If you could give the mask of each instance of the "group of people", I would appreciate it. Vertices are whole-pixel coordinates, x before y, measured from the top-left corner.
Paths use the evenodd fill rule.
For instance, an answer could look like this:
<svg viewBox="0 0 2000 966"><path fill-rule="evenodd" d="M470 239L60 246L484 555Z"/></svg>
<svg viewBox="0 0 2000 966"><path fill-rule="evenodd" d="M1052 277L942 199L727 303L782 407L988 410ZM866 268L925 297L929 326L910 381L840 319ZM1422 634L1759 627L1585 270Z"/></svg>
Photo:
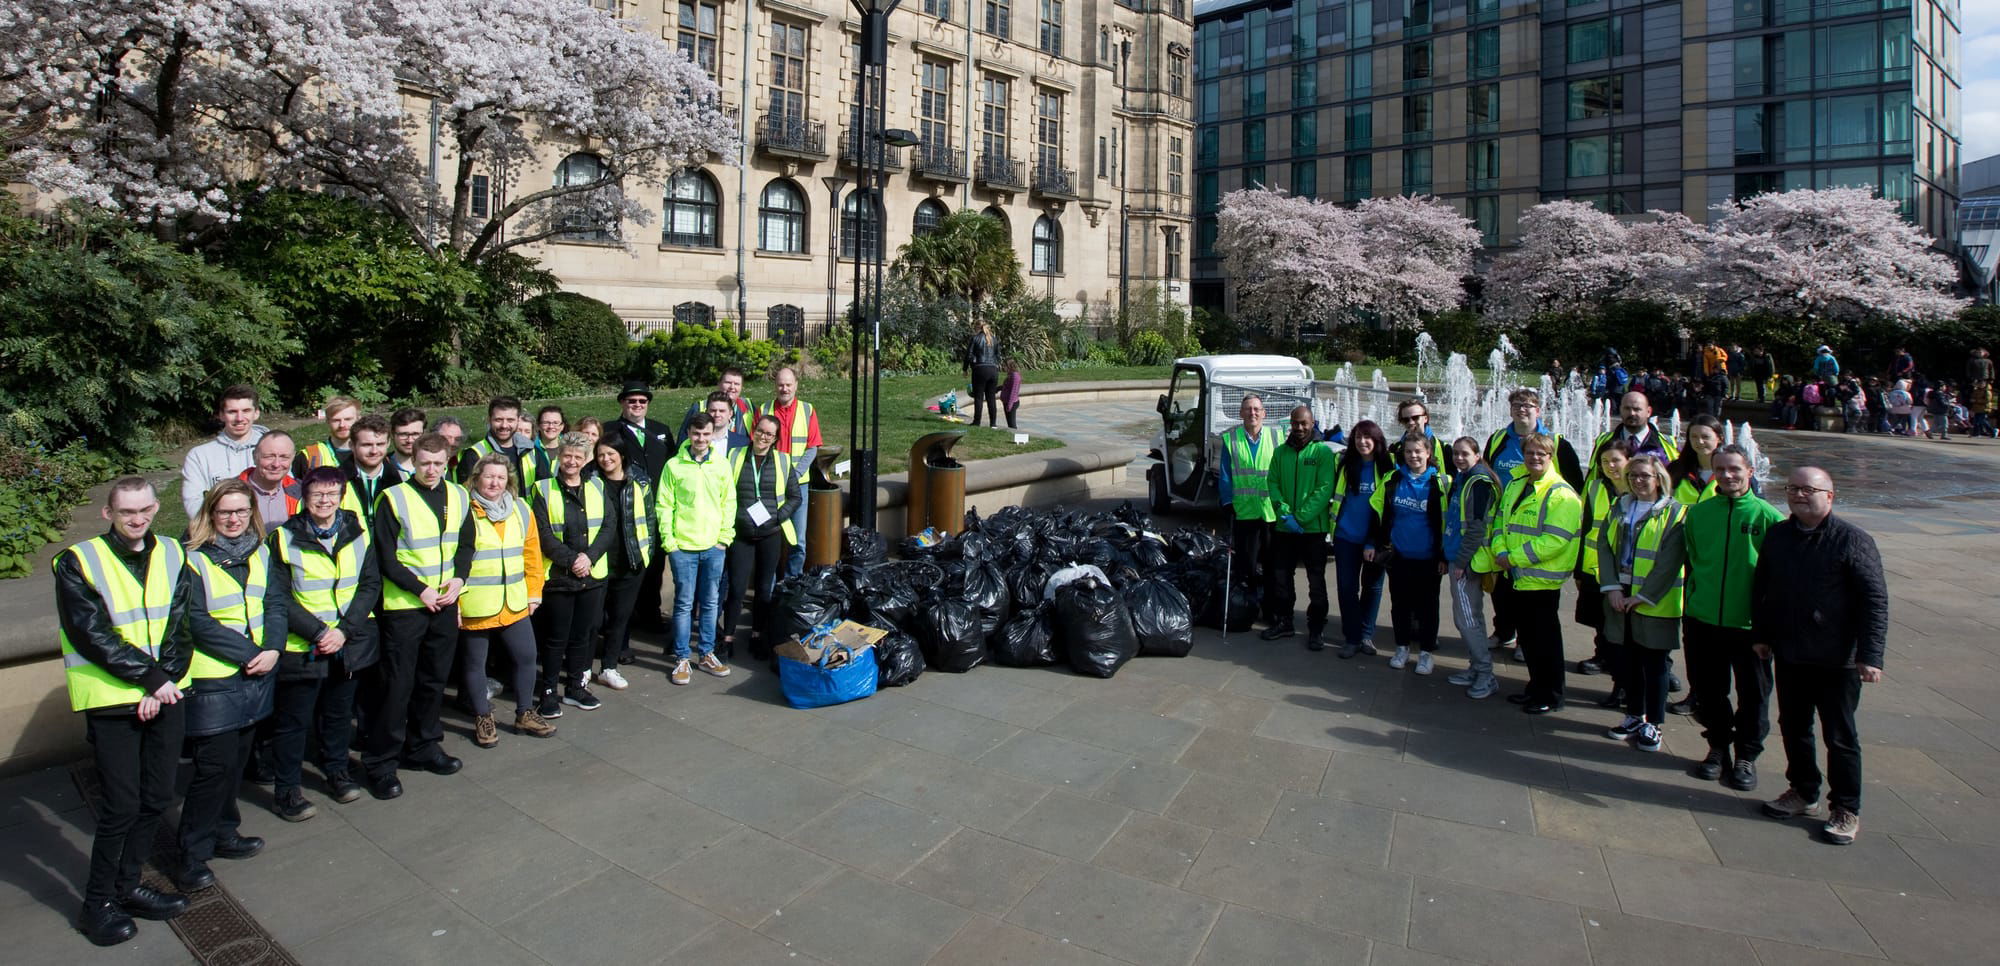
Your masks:
<svg viewBox="0 0 2000 966"><path fill-rule="evenodd" d="M316 813L302 792L305 762L315 765L333 802L401 797L400 768L454 775L463 763L446 750L440 712L454 668L479 748L499 743L488 671L503 670L516 700L515 733L548 738L564 708L600 708L591 684L624 690L635 616L657 615L667 626L670 682L687 686L695 669L721 678L750 587L766 601L780 575L802 569L806 472L821 441L816 411L799 397L795 370L777 371L773 401L755 408L742 396L743 373L733 370L673 428L650 417L651 388L628 382L615 419L570 418L558 407L543 407L528 424L520 400L500 396L488 404L486 436L467 445L460 422L410 409L365 416L354 399L334 398L322 410L329 438L300 449L289 433L260 426L258 391L245 385L225 390L215 411L222 431L187 455L182 484L190 521L185 540L153 531L159 497L143 476L115 480L103 509L109 532L65 549L54 561L63 660L72 710L83 712L104 793L78 927L95 944L115 945L137 934L133 918L170 919L187 909L186 896L153 891L138 880L163 814L172 806L184 743L193 761L170 877L184 894L215 885L211 860L254 857L264 842L243 832L237 792L243 775L268 767L277 816L303 822ZM751 634L753 656L771 645Z"/></svg>
<svg viewBox="0 0 2000 966"><path fill-rule="evenodd" d="M1843 369L1828 346L1819 346L1809 377L1800 381L1781 376L1772 403L1771 422L1788 429L1817 428L1820 419L1838 416L1846 433L1896 435L1947 440L1953 433L1978 438L2000 437L2000 399L1996 399L1994 364L1987 348L1974 348L1968 353L1963 380L1935 379L1919 369L1909 349L1900 346L1884 373L1864 375L1854 369Z"/></svg>
<svg viewBox="0 0 2000 966"><path fill-rule="evenodd" d="M1523 388L1510 394L1511 422L1487 437L1444 440L1430 432L1428 408L1418 399L1399 406L1400 434L1393 443L1373 420L1347 428L1339 454L1323 440L1309 406L1291 410L1287 436L1266 425L1263 399L1249 394L1221 442L1220 497L1231 513L1234 563L1259 597L1264 641L1295 637L1296 573L1303 566L1308 591L1306 648L1326 647L1330 612L1325 571L1330 556L1335 570L1343 660L1378 653L1372 639L1386 581L1395 648L1389 667L1433 674L1439 644L1440 586L1448 581L1453 623L1467 648L1468 667L1448 680L1476 700L1497 693L1493 651L1514 644L1529 673L1525 689L1507 699L1536 716L1561 710L1568 696L1560 604L1564 584L1576 584L1574 621L1592 631L1593 655L1575 667L1585 674L1609 672L1613 685L1600 705L1623 713L1606 735L1648 753L1662 750L1675 650L1682 650L1690 693L1684 704L1702 727L1708 750L1691 774L1754 791L1774 687L1788 762L1785 792L1764 806L1773 818L1820 817L1826 841L1851 844L1860 829L1860 750L1853 720L1861 683L1880 680L1887 626L1887 598L1879 555L1869 535L1833 513L1834 485L1823 469L1799 467L1784 486L1790 517L1760 497L1749 452L1724 440L1721 420L1698 414L1678 441L1659 432L1646 393L1631 390L1619 400L1619 423L1592 442L1588 463L1542 421L1540 394ZM1829 767L1821 775L1815 727L1824 733ZM1484 610L1489 600L1495 615L1490 634Z"/></svg>

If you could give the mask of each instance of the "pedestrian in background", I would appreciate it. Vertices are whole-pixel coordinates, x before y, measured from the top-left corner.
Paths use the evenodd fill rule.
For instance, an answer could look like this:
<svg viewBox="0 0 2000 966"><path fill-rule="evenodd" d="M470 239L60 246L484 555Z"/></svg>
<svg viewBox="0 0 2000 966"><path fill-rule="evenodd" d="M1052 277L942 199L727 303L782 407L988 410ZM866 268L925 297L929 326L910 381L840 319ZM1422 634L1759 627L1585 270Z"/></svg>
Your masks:
<svg viewBox="0 0 2000 966"><path fill-rule="evenodd" d="M1001 352L991 328L985 320L975 322L965 348L964 363L970 377L970 392L973 402L972 425L978 425L983 406L989 427L997 426L999 408L996 402Z"/></svg>

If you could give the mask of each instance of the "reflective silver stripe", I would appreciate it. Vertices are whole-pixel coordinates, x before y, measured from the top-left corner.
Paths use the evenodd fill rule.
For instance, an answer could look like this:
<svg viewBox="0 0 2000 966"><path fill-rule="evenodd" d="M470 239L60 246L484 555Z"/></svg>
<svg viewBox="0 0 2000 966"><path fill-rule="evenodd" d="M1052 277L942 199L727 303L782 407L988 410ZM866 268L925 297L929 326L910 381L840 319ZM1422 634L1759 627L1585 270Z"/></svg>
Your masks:
<svg viewBox="0 0 2000 966"><path fill-rule="evenodd" d="M1567 540L1576 539L1576 534L1572 531L1551 525L1544 524L1540 529L1541 534L1555 535Z"/></svg>
<svg viewBox="0 0 2000 966"><path fill-rule="evenodd" d="M483 549L474 550L473 561L505 560L515 560L521 558L524 553L523 548L519 546L501 548Z"/></svg>
<svg viewBox="0 0 2000 966"><path fill-rule="evenodd" d="M1523 567L1517 567L1516 571L1518 576L1523 576L1557 580L1567 580L1570 576L1569 572Z"/></svg>
<svg viewBox="0 0 2000 966"><path fill-rule="evenodd" d="M144 582L139 582L141 607L120 610L113 607L109 598L113 592L105 556L107 549L102 537L76 545L74 551L85 569L88 582L98 591L100 601L109 613L114 629L125 643L142 651L155 660L159 658L159 645L151 640L150 628L145 622L167 619L171 612L172 593L170 588L167 605L156 608L145 607L143 601L148 588ZM136 624L147 631L145 643L134 643L123 631ZM150 555L146 565L150 574L152 560ZM78 656L71 653L65 657L67 667L69 658ZM185 567L184 555L178 563ZM156 553L169 552L156 547ZM88 660L79 658L88 665Z"/></svg>
<svg viewBox="0 0 2000 966"><path fill-rule="evenodd" d="M71 651L67 651L62 654L63 665L67 669L84 668L96 666L89 659Z"/></svg>
<svg viewBox="0 0 2000 966"><path fill-rule="evenodd" d="M243 607L245 600L245 595L240 592L227 595L209 597L208 604L210 610L225 610Z"/></svg>
<svg viewBox="0 0 2000 966"><path fill-rule="evenodd" d="M324 578L312 577L295 577L291 583L295 591L323 591L339 587L339 577Z"/></svg>
<svg viewBox="0 0 2000 966"><path fill-rule="evenodd" d="M1538 535L1542 532L1540 527L1534 525L1509 523L1507 532L1531 536Z"/></svg>
<svg viewBox="0 0 2000 966"><path fill-rule="evenodd" d="M463 587L505 586L522 575L517 573L511 576L504 574L485 576L472 576L465 579Z"/></svg>
<svg viewBox="0 0 2000 966"><path fill-rule="evenodd" d="M1635 559L1651 561L1657 559L1657 555L1655 551L1643 549L1636 549L1634 552Z"/></svg>

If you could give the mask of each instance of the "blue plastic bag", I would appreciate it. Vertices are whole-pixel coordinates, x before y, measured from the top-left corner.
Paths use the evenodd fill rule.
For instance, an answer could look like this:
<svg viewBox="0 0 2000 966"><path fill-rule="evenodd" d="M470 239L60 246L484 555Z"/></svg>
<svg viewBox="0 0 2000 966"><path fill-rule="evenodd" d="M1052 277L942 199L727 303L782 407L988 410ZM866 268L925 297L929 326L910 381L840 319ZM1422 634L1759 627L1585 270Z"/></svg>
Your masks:
<svg viewBox="0 0 2000 966"><path fill-rule="evenodd" d="M777 658L778 671L781 689L790 705L798 709L810 709L847 703L874 695L878 685L878 665L872 644L852 651L849 659L844 665L828 668L784 657Z"/></svg>

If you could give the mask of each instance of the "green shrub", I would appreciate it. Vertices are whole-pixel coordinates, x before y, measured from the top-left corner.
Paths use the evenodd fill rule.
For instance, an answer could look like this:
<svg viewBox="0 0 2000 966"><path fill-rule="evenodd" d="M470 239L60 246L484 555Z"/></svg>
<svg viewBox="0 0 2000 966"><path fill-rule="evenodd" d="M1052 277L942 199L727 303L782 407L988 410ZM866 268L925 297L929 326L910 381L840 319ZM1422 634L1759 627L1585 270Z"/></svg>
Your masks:
<svg viewBox="0 0 2000 966"><path fill-rule="evenodd" d="M95 448L130 456L147 448L150 426L169 420L197 422L206 417L217 390L236 382L271 386L275 369L301 349L292 323L259 289L239 275L158 241L151 235L100 215L69 213L53 230L19 217L11 196L0 199L0 359L0 413L5 413L3 431L14 438L57 445L84 438Z"/></svg>
<svg viewBox="0 0 2000 966"><path fill-rule="evenodd" d="M87 452L79 441L54 451L40 443L18 444L0 436L0 579L27 576L34 556L42 547L59 539L71 516L71 508L83 500L89 488L109 477L117 469L109 457Z"/></svg>
<svg viewBox="0 0 2000 966"><path fill-rule="evenodd" d="M1125 349L1126 364L1136 366L1162 366L1170 364L1177 356L1176 348L1169 343L1165 335L1155 330L1144 330L1135 334Z"/></svg>
<svg viewBox="0 0 2000 966"><path fill-rule="evenodd" d="M617 380L626 370L632 341L626 325L607 303L572 292L554 292L538 296L525 303L522 308L527 321L540 334L539 349L533 354L535 362L570 371L583 383L601 385Z"/></svg>
<svg viewBox="0 0 2000 966"><path fill-rule="evenodd" d="M715 327L696 325L676 325L671 332L655 332L631 348L628 372L635 376L650 379L656 388L713 386L724 368L732 365L744 370L747 375L763 375L781 361L789 361L792 357L767 340L745 339L737 334L735 324L721 319Z"/></svg>

